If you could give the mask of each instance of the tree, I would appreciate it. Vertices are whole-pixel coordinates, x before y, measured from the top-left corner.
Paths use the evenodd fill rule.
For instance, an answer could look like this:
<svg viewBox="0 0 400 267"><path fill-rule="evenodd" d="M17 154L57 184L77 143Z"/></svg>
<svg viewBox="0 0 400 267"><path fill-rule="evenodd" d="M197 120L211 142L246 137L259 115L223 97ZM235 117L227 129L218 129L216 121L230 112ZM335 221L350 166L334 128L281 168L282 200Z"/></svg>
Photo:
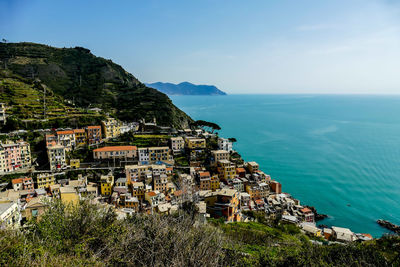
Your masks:
<svg viewBox="0 0 400 267"><path fill-rule="evenodd" d="M229 140L229 141L233 143L238 141L237 140L237 139L233 137L227 139Z"/></svg>
<svg viewBox="0 0 400 267"><path fill-rule="evenodd" d="M191 126L200 127L207 131L214 133L215 130L221 130L221 127L217 124L215 123L202 120L196 120Z"/></svg>

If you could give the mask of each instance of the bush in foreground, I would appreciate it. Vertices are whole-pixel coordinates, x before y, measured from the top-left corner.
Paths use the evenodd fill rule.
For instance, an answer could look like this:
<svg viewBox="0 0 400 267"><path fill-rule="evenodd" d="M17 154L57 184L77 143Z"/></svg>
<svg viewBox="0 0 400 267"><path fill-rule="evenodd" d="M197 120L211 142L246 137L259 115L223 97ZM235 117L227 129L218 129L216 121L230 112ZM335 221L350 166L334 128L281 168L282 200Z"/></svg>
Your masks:
<svg viewBox="0 0 400 267"><path fill-rule="evenodd" d="M138 214L119 221L113 210L104 206L82 202L75 207L67 206L58 201L52 201L42 219L29 221L20 231L0 230L0 265L23 266L78 266L103 266L116 265L141 266L286 266L399 266L400 238L395 236L387 236L381 239L363 243L355 243L348 245L314 245L309 242L309 238L292 227L271 227L261 223L239 223L225 224L218 220L211 220L211 223L204 225L198 223L194 215L183 212L168 216L148 215Z"/></svg>

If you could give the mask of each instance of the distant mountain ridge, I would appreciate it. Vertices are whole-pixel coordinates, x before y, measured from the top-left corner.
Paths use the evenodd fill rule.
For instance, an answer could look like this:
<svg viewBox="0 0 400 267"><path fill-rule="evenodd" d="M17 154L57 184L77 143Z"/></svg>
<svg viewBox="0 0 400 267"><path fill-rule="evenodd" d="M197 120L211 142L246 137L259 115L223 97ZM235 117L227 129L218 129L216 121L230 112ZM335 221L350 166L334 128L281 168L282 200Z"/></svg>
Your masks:
<svg viewBox="0 0 400 267"><path fill-rule="evenodd" d="M189 82L184 82L177 84L169 83L157 82L155 83L146 83L146 86L156 89L168 95L226 95L226 93L220 90L215 86L211 85L196 85Z"/></svg>

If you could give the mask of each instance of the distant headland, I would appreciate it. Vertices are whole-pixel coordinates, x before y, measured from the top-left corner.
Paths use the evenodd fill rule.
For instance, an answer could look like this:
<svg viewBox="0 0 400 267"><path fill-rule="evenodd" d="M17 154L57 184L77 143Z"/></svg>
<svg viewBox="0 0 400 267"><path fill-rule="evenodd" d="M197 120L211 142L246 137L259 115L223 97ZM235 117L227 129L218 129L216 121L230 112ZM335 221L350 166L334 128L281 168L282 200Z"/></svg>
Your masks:
<svg viewBox="0 0 400 267"><path fill-rule="evenodd" d="M196 85L189 82L184 82L177 84L169 83L157 82L155 83L146 83L146 86L156 89L168 95L226 95L226 93L220 90L215 86L211 85Z"/></svg>

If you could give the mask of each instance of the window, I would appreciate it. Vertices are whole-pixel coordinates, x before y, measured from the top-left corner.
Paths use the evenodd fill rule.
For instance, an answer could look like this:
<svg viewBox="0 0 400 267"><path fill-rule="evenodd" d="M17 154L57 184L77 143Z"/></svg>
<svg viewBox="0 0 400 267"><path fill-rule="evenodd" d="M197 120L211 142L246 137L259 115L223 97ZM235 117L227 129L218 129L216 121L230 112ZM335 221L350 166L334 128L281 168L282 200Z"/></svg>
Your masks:
<svg viewBox="0 0 400 267"><path fill-rule="evenodd" d="M37 209L33 209L31 212L32 216L34 217L38 216L38 210Z"/></svg>

